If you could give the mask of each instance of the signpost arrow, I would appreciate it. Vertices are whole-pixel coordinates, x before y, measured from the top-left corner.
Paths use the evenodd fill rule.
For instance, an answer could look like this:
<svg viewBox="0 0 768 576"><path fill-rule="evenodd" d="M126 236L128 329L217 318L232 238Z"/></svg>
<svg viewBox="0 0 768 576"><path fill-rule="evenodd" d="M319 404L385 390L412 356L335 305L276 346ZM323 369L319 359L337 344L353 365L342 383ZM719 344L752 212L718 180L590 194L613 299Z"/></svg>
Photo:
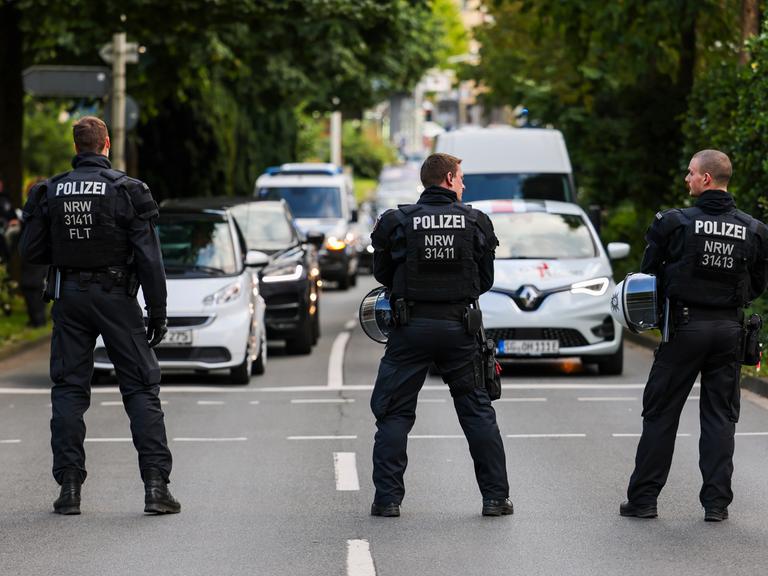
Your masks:
<svg viewBox="0 0 768 576"><path fill-rule="evenodd" d="M110 70L105 67L73 66L32 66L23 71L23 81L25 90L34 95L44 97L73 97L77 98L86 97L101 98L110 92Z"/></svg>
<svg viewBox="0 0 768 576"><path fill-rule="evenodd" d="M125 49L124 58L126 63L130 63L134 64L139 62L139 45L135 42L125 42ZM99 51L99 55L104 62L108 63L113 63L113 43L106 43Z"/></svg>

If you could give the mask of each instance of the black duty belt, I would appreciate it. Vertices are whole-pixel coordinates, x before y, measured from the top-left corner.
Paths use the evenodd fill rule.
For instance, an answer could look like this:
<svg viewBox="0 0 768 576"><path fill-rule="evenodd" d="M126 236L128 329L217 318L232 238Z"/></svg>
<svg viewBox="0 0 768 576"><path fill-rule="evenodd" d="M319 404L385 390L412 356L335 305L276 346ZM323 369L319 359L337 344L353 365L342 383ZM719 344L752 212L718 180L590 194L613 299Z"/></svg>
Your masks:
<svg viewBox="0 0 768 576"><path fill-rule="evenodd" d="M682 304L679 303L675 308L675 318L678 320L731 320L739 322L743 321L743 309L734 307L721 308Z"/></svg>
<svg viewBox="0 0 768 576"><path fill-rule="evenodd" d="M438 302L408 302L411 317L418 318L427 318L434 319L463 321L464 314L470 303Z"/></svg>
<svg viewBox="0 0 768 576"><path fill-rule="evenodd" d="M61 277L62 281L75 282L81 285L89 284L93 283L106 284L113 286L127 286L132 273L127 269L120 268L108 269L84 270L66 268L61 271Z"/></svg>

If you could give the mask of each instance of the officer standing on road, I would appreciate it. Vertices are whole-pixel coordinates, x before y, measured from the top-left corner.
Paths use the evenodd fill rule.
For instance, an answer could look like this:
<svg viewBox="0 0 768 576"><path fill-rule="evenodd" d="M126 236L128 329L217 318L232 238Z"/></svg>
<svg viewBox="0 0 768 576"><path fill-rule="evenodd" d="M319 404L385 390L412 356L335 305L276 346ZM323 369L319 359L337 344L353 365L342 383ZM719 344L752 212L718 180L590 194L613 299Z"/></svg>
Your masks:
<svg viewBox="0 0 768 576"><path fill-rule="evenodd" d="M371 399L371 406L377 425L373 455L373 479L376 491L370 514L377 516L399 516L404 492L403 478L407 462L406 448L408 435L414 423L417 398L431 364L435 363L449 387L460 423L467 439L483 501L482 515L493 516L512 514L503 444L490 398L482 382L476 382L474 364L479 354L477 337L465 327L463 320L470 303L492 287L494 251L498 243L491 223L486 215L461 203L464 186L460 159L446 154L432 154L421 167L421 179L425 188L417 204L402 206L384 213L371 235L374 251L374 277L388 289L397 325L390 333Z"/></svg>
<svg viewBox="0 0 768 576"><path fill-rule="evenodd" d="M672 338L658 348L643 396L643 430L627 492L628 500L620 505L620 515L647 518L657 517L657 498L666 482L671 463L680 415L697 375L701 373L700 413L701 431L699 446L701 471L703 482L699 497L704 508L706 521L718 522L728 518L728 507L732 500L731 479L733 471L734 433L740 406L739 380L741 359L743 308L762 294L766 287L768 248L768 227L737 208L726 188L733 171L728 156L716 150L704 150L695 154L690 161L685 181L695 202L693 207L659 212L646 234L647 245L641 267L642 272L657 275L663 296L671 300Z"/></svg>
<svg viewBox="0 0 768 576"><path fill-rule="evenodd" d="M54 511L60 514L80 514L80 488L86 477L84 443L86 430L83 417L90 404L90 386L93 369L93 352L97 336L102 334L108 354L115 368L124 405L130 420L134 445L138 452L140 473L145 486L145 513L178 513L181 507L167 488L172 463L159 396L160 369L152 347L159 343L167 331L165 275L159 243L153 222L159 211L146 184L112 168L108 158L110 142L105 123L95 117L83 117L73 127L76 155L72 162L74 170L53 177L33 187L24 210L25 224L19 249L26 262L51 265L47 294L55 300L52 312L54 324L51 346L53 476L61 486L61 495L54 503ZM147 329L135 296L140 283L145 297L149 319Z"/></svg>

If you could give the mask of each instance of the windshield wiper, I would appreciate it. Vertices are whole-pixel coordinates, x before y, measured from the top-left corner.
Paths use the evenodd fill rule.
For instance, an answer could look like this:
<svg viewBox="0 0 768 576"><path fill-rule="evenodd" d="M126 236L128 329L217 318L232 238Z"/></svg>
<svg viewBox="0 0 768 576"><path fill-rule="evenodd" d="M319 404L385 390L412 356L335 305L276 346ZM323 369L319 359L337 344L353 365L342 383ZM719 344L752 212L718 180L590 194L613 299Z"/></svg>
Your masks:
<svg viewBox="0 0 768 576"><path fill-rule="evenodd" d="M165 265L166 271L187 272L191 272L196 271L214 275L219 274L225 275L226 271L219 268L201 265L192 265L188 266L180 265Z"/></svg>

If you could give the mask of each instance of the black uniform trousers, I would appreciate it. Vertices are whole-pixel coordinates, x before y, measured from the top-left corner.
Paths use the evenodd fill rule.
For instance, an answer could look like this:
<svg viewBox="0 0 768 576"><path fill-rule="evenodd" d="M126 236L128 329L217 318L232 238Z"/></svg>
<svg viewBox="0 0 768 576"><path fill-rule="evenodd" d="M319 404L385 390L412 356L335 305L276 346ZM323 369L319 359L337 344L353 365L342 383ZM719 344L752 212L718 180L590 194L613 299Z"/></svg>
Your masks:
<svg viewBox="0 0 768 576"><path fill-rule="evenodd" d="M127 294L125 287L114 287L107 293L98 282L80 285L76 282L64 281L59 299L55 301L52 311L54 326L51 346L52 412L51 424L54 478L61 484L64 470L78 470L82 481L86 478L84 444L86 428L83 416L90 404L90 388L93 369L93 354L97 335L102 334L108 355L115 368L125 409L129 417L134 446L138 452L140 471L152 468L159 469L167 482L171 470L172 458L167 442L163 413L159 398L160 369L153 351L148 346L142 314L136 298Z"/></svg>
<svg viewBox="0 0 768 576"><path fill-rule="evenodd" d="M389 337L371 398L371 407L376 419L377 430L373 452L373 481L376 488L374 502L381 505L392 503L400 504L404 495L404 474L407 464L407 439L415 421L418 394L423 385L430 365L434 362L446 379L448 375L468 366L477 352L478 346L474 337L468 335L460 321L423 318L411 318L407 326L395 328ZM484 499L504 499L509 493L504 449L494 410L486 389L474 387L474 373L470 370L461 379L471 379L471 384L465 381L451 382L451 387L469 384L470 392L453 398L454 404L460 423L468 442L478 484Z"/></svg>
<svg viewBox="0 0 768 576"><path fill-rule="evenodd" d="M739 374L740 370L741 326L737 311L728 312L729 319L713 319L716 314L692 311L689 323L679 323L670 342L661 344L656 354L643 397L643 429L637 450L634 472L631 476L627 492L629 501L637 505L654 504L667 479L672 459L680 415L697 375L701 372L699 464L703 482L699 497L703 507L727 507L732 500L731 479L733 471L734 436L740 408Z"/></svg>

